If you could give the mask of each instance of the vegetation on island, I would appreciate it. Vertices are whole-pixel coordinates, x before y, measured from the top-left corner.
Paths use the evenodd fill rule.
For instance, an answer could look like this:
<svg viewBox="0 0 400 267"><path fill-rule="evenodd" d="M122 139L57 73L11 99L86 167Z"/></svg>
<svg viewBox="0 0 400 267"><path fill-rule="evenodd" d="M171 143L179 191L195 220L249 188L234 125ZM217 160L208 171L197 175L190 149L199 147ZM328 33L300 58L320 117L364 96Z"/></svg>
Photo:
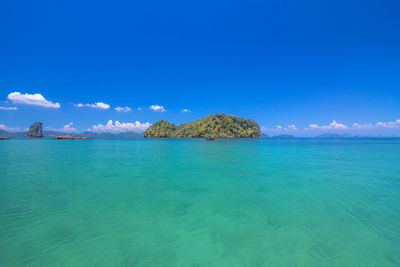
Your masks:
<svg viewBox="0 0 400 267"><path fill-rule="evenodd" d="M261 137L260 126L253 120L239 117L231 115L227 115L223 113L212 114L191 122L184 123L179 126L165 120L160 120L151 125L144 133L144 137L153 138L208 138L206 137L215 138L244 138Z"/></svg>

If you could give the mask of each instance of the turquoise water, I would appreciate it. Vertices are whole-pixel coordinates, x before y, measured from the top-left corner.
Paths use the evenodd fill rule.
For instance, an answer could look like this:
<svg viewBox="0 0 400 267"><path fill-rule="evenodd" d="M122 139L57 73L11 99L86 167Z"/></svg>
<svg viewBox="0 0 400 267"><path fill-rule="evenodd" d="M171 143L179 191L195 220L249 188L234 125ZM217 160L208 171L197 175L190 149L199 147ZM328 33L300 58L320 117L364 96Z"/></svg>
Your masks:
<svg viewBox="0 0 400 267"><path fill-rule="evenodd" d="M400 139L358 139L325 140L307 139L283 140L260 139L248 140L156 140L144 139L121 140L13 140L0 142L0 266L400 266Z"/></svg>

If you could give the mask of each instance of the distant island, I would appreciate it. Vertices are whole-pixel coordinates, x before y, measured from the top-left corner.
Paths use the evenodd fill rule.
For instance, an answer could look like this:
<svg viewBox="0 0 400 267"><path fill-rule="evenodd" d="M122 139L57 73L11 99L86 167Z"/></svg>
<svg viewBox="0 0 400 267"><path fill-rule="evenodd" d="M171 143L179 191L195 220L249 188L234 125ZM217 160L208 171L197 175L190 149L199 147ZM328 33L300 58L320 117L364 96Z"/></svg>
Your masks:
<svg viewBox="0 0 400 267"><path fill-rule="evenodd" d="M233 115L227 115L223 113L219 113L217 114L211 114L196 120L178 125L172 123L165 120L160 120L151 125L144 133L144 138L248 138L261 137L260 128L256 121L250 119L238 117Z"/></svg>
<svg viewBox="0 0 400 267"><path fill-rule="evenodd" d="M353 136L349 134L345 134L329 133L326 133L319 135L314 138L352 138Z"/></svg>

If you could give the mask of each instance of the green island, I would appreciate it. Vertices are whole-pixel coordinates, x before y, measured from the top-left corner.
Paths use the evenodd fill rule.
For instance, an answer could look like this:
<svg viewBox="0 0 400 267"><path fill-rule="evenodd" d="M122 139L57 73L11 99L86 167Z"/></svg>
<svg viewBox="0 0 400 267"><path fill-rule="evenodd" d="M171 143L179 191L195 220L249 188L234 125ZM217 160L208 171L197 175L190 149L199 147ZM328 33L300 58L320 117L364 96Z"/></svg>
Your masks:
<svg viewBox="0 0 400 267"><path fill-rule="evenodd" d="M172 123L165 120L160 120L154 123L145 131L143 136L147 138L250 138L261 137L260 128L256 121L250 119L238 117L233 115L227 115L223 113L216 114L211 114L196 120L178 125Z"/></svg>

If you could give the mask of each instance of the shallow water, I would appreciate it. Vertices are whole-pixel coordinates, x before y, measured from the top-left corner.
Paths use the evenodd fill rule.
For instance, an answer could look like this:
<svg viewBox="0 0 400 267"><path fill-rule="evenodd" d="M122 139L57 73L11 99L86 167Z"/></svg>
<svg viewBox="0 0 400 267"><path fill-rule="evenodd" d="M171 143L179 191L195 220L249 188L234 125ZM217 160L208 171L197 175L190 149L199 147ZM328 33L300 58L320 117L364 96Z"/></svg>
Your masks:
<svg viewBox="0 0 400 267"><path fill-rule="evenodd" d="M24 140L0 141L0 266L271 266L400 266L400 139L305 139L283 140L262 139L246 140L162 140L142 139L120 140Z"/></svg>

